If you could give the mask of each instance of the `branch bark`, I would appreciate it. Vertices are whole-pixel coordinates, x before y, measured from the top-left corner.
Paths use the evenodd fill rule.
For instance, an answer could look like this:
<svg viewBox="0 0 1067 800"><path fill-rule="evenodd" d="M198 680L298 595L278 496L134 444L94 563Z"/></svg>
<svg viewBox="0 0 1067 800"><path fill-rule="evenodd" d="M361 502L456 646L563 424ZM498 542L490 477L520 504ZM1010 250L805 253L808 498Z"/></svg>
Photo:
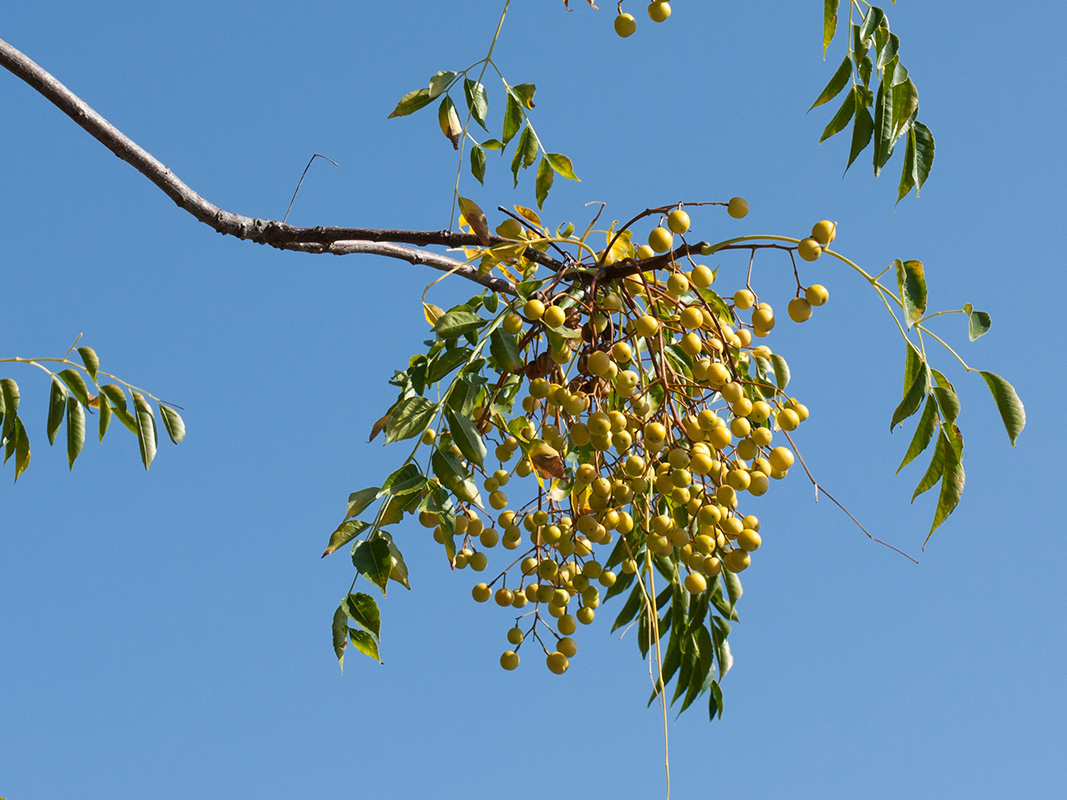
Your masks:
<svg viewBox="0 0 1067 800"><path fill-rule="evenodd" d="M516 296L516 288L510 281L491 275L479 275L477 267L442 254L417 248L432 245L450 247L482 245L476 236L447 230L433 231L328 227L296 227L279 221L254 218L226 211L213 204L182 181L165 165L129 138L48 72L4 40L0 39L0 64L28 84L121 159L130 164L188 213L218 232L285 250L342 255L360 253L378 255L453 273L503 294ZM524 256L557 272L564 268L562 262L528 247ZM511 240L493 236L490 244L506 243Z"/></svg>

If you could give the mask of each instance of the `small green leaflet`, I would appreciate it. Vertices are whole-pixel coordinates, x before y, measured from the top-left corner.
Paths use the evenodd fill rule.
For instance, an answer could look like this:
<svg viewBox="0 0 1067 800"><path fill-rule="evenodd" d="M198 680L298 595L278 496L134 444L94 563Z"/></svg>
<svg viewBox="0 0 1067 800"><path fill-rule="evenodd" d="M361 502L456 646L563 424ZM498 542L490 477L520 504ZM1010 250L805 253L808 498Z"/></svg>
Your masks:
<svg viewBox="0 0 1067 800"><path fill-rule="evenodd" d="M437 406L425 398L416 395L405 398L397 403L391 411L385 424L386 443L403 440L420 435L431 425L438 410Z"/></svg>
<svg viewBox="0 0 1067 800"><path fill-rule="evenodd" d="M349 639L355 648L360 652L382 663L379 653L378 643L370 634L364 631L349 628L348 631Z"/></svg>
<svg viewBox="0 0 1067 800"><path fill-rule="evenodd" d="M435 98L430 95L429 89L423 88L404 95L388 118L403 116L408 115L428 105Z"/></svg>
<svg viewBox="0 0 1067 800"><path fill-rule="evenodd" d="M991 326L991 319L988 313L984 312L976 311L970 303L964 304L964 311L967 315L969 340L973 342L988 332Z"/></svg>
<svg viewBox="0 0 1067 800"><path fill-rule="evenodd" d="M85 436L85 417L83 407L75 397L68 395L66 399L67 445L67 451L69 467L72 471L74 462L84 446Z"/></svg>
<svg viewBox="0 0 1067 800"><path fill-rule="evenodd" d="M358 572L366 577L381 590L384 597L387 589L387 584L391 570L391 556L388 544L379 536L373 534L366 540L356 542L352 549L352 561Z"/></svg>
<svg viewBox="0 0 1067 800"><path fill-rule="evenodd" d="M468 461L481 466L487 453L485 444L473 421L466 415L456 413L452 408L446 407L445 414L453 440Z"/></svg>
<svg viewBox="0 0 1067 800"><path fill-rule="evenodd" d="M360 627L373 635L376 639L380 639L380 612L375 600L369 595L359 592L350 594L342 601L340 606L346 616Z"/></svg>
<svg viewBox="0 0 1067 800"><path fill-rule="evenodd" d="M1013 386L999 375L985 371L978 371L990 389L1011 443L1014 447L1019 435L1025 426L1026 418L1025 409Z"/></svg>
<svg viewBox="0 0 1067 800"><path fill-rule="evenodd" d="M486 324L487 320L474 313L467 311L449 311L440 317L434 326L434 332L440 339L450 339L457 338L464 334L478 329Z"/></svg>

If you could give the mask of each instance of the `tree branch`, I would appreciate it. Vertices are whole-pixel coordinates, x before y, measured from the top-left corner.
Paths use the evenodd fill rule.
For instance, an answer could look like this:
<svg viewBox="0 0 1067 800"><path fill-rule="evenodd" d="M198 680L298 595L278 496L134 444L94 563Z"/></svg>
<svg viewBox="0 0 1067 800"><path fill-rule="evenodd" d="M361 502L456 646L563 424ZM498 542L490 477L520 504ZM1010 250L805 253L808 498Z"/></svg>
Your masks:
<svg viewBox="0 0 1067 800"><path fill-rule="evenodd" d="M210 202L183 182L165 165L130 139L34 61L0 38L0 64L32 87L122 160L130 164L159 188L180 207L217 232L281 249L314 253L350 254L355 253L375 254L454 273L501 293L515 296L516 288L510 281L492 276L479 276L477 268L448 256L398 245L482 246L476 235L445 230L431 231L327 227L296 227L279 221L253 218L223 210ZM560 261L528 247L523 254L529 259L559 272L564 266ZM492 244L506 243L511 240L490 236Z"/></svg>

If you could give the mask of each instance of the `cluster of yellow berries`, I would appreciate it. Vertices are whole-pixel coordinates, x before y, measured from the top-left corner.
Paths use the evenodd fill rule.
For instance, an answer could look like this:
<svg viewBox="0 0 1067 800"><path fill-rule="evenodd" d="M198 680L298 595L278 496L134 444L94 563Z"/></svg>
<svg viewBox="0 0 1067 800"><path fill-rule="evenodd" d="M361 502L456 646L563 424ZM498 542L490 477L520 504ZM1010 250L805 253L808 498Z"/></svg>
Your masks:
<svg viewBox="0 0 1067 800"><path fill-rule="evenodd" d="M506 635L511 646L499 661L508 670L518 667L520 646L532 637L539 642L551 672L564 673L578 648L571 636L579 625L592 623L602 598L619 580L615 567L630 581L646 573L655 557L674 563L689 593L702 595L722 571L745 571L762 542L758 517L740 510L747 496L760 497L794 465L794 451L775 435L789 436L808 416L808 408L783 392L784 378L773 373L781 358L755 340L767 337L775 326L774 310L747 286L724 299L711 288L717 272L702 264L671 262L665 269L632 274L591 288L578 282L554 294L515 301L500 325L524 352L525 368L510 380L502 370L495 392L489 380L470 416L494 443L499 466L465 464L480 475L489 501L459 499L454 524L445 525L436 513L422 512L420 519L440 543L456 536L455 568L483 572L488 566L487 550L528 548L491 581L479 582L471 590L474 600L524 611ZM689 232L690 215L678 206L649 233L648 244L632 248L632 263L672 250L674 237ZM826 287L811 284L789 303L789 317L801 322L828 299ZM512 478L536 478L531 500L514 509L505 490ZM834 238L834 224L825 221L815 225L810 242L820 249ZM424 439L461 456L448 431ZM732 218L744 217L749 207L741 197L726 204ZM506 410L517 405L522 413L510 417Z"/></svg>
<svg viewBox="0 0 1067 800"><path fill-rule="evenodd" d="M615 31L620 37L627 38L636 31L637 22L633 15L626 13L619 13L614 22ZM648 5L647 12L650 19L658 23L665 21L671 14L671 4L665 0L656 0Z"/></svg>

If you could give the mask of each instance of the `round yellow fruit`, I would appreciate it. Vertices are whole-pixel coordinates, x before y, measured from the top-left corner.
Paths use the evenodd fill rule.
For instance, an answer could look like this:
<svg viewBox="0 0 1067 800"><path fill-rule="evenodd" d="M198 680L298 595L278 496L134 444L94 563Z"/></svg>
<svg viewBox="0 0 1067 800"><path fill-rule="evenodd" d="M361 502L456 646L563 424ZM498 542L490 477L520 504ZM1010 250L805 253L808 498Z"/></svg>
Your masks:
<svg viewBox="0 0 1067 800"><path fill-rule="evenodd" d="M473 587L472 592L473 599L479 603L488 601L492 593L490 587L485 583L478 583Z"/></svg>
<svg viewBox="0 0 1067 800"><path fill-rule="evenodd" d="M836 235L836 223L828 220L822 220L814 225L812 231L811 238L815 239L821 246L825 247L833 241Z"/></svg>
<svg viewBox="0 0 1067 800"><path fill-rule="evenodd" d="M555 674L560 675L567 671L569 667L569 662L566 656L559 651L555 651L547 657L546 662L549 670Z"/></svg>
<svg viewBox="0 0 1067 800"><path fill-rule="evenodd" d="M818 284L814 284L806 289L805 294L805 298L811 306L823 306L828 300L828 291L825 286Z"/></svg>
<svg viewBox="0 0 1067 800"><path fill-rule="evenodd" d="M755 301L755 297L752 292L746 289L742 289L737 291L734 295L733 300L735 307L740 310L746 310L753 307Z"/></svg>
<svg viewBox="0 0 1067 800"><path fill-rule="evenodd" d="M711 269L704 265L698 263L689 274L689 281L696 286L702 288L706 288L711 286L715 279L715 274Z"/></svg>
<svg viewBox="0 0 1067 800"><path fill-rule="evenodd" d="M648 15L653 21L659 23L664 21L670 16L671 12L670 3L663 0L651 3L648 7Z"/></svg>
<svg viewBox="0 0 1067 800"><path fill-rule="evenodd" d="M545 311L544 303L536 299L531 299L524 304L523 309L523 314L527 320L532 321L540 320Z"/></svg>
<svg viewBox="0 0 1067 800"><path fill-rule="evenodd" d="M545 309L542 316L542 322L552 328L556 328L564 324L566 317L566 313L564 309L556 305L552 305Z"/></svg>
<svg viewBox="0 0 1067 800"><path fill-rule="evenodd" d="M724 559L726 568L730 571L735 573L740 572L747 568L751 562L751 557L748 551L738 549L726 553Z"/></svg>
<svg viewBox="0 0 1067 800"><path fill-rule="evenodd" d="M510 650L503 653L500 658L500 663L502 668L509 671L516 669L518 667L520 660L518 654Z"/></svg>
<svg viewBox="0 0 1067 800"><path fill-rule="evenodd" d="M626 38L633 34L636 30L636 20L631 14L623 13L617 16L614 22L614 28L617 34L622 38Z"/></svg>
<svg viewBox="0 0 1067 800"><path fill-rule="evenodd" d="M683 209L674 209L668 216L668 226L670 230L677 234L684 234L690 229L690 216Z"/></svg>
<svg viewBox="0 0 1067 800"><path fill-rule="evenodd" d="M660 325L657 319L650 315L643 315L635 320L635 327L637 334L643 337L650 337L655 335L659 330Z"/></svg>
<svg viewBox="0 0 1067 800"><path fill-rule="evenodd" d="M805 238L798 243L797 250L799 257L807 262L812 262L818 259L822 252L822 248L819 243L813 238Z"/></svg>
<svg viewBox="0 0 1067 800"><path fill-rule="evenodd" d="M668 229L661 227L656 227L650 233L648 239L648 244L655 253L664 253L669 251L673 244L673 234Z"/></svg>
<svg viewBox="0 0 1067 800"><path fill-rule="evenodd" d="M812 312L812 305L804 298L797 297L793 299L788 303L787 312L790 318L795 322L800 323L810 319Z"/></svg>
<svg viewBox="0 0 1067 800"><path fill-rule="evenodd" d="M791 450L783 446L780 446L773 449L768 456L768 460L774 470L780 471L784 471L790 468L794 462L794 455Z"/></svg>
<svg viewBox="0 0 1067 800"><path fill-rule="evenodd" d="M749 210L749 206L746 200L740 197L733 197L728 204L728 213L732 218L739 219L744 218L747 214Z"/></svg>
<svg viewBox="0 0 1067 800"><path fill-rule="evenodd" d="M698 573L690 573L685 579L684 584L686 589L692 594L698 594L707 590L707 582L704 576Z"/></svg>
<svg viewBox="0 0 1067 800"><path fill-rule="evenodd" d="M577 646L575 641L569 637L562 637L557 643L557 647L558 651L568 658L576 656L577 651Z"/></svg>

